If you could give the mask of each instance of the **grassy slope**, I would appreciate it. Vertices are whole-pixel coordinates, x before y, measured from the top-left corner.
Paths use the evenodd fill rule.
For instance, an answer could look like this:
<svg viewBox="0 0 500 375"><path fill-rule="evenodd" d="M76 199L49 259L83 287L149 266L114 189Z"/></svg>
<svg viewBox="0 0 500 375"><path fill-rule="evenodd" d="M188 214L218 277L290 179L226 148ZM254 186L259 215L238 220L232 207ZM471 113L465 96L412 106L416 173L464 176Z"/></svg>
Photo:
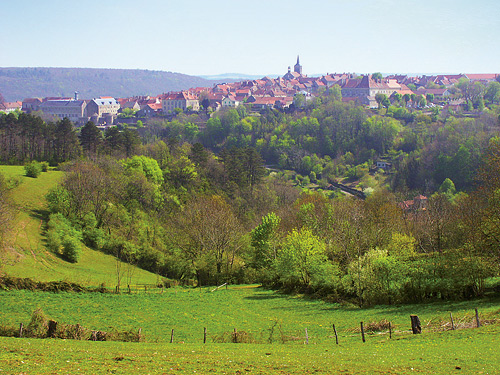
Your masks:
<svg viewBox="0 0 500 375"><path fill-rule="evenodd" d="M80 261L76 264L69 263L55 256L46 250L44 243L43 227L44 227L43 219L46 214L46 207L45 196L50 189L57 184L63 176L63 172L53 170L41 174L37 179L24 177L24 168L20 166L0 166L0 172L7 178L20 176L23 182L13 190L13 198L19 210L14 224L13 237L13 247L8 251L8 255L4 270L8 275L20 277L30 277L36 280L44 281L63 280L89 285L96 286L102 283L111 286L116 285L116 261L114 257L84 247ZM136 268L132 282L137 283L151 284L157 282L157 275Z"/></svg>
<svg viewBox="0 0 500 375"><path fill-rule="evenodd" d="M212 292L178 288L155 294L113 295L64 293L58 294L21 291L1 292L0 320L9 325L28 322L31 311L37 306L42 307L48 316L64 323L80 323L88 328L105 329L112 327L120 329L143 328L147 343L98 343L64 340L16 339L0 338L0 369L8 372L37 374L58 371L66 373L208 373L301 374L306 373L430 373L449 374L458 366L467 373L496 373L500 360L496 352L500 342L500 325L488 325L483 327L435 332L430 330L430 326L439 321L448 321L450 311L454 312L455 321L473 322L473 308L477 305L483 320L486 316L499 318L499 300L483 300L455 303L443 303L358 309L282 295L258 288L233 288ZM209 339L206 345L201 344L204 327L208 327L209 337L236 329L253 333L265 343L256 344L215 344ZM387 333L367 335L366 343L361 342L359 333L354 332L360 322L378 321L385 318L392 321L398 329L390 340ZM281 321L283 333L290 336L298 336L299 340L281 344L278 340L271 344L267 343L270 328L276 320ZM409 315L418 313L423 326L423 335L410 335ZM340 338L340 345L336 346L331 327L332 321L336 324ZM175 328L175 344L168 344L171 328ZM304 345L304 330L307 326L309 334L309 345ZM280 335L275 328L275 339Z"/></svg>

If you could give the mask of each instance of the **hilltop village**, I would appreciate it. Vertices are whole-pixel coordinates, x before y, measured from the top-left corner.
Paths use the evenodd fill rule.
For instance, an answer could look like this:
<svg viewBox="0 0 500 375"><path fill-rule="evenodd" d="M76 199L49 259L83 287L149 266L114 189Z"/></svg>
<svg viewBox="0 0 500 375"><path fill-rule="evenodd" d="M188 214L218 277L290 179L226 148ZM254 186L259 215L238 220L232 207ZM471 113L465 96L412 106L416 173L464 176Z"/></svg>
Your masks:
<svg viewBox="0 0 500 375"><path fill-rule="evenodd" d="M222 108L234 108L242 104L248 105L252 110L259 111L271 108L285 111L306 106L307 102L334 89L340 89L343 102L351 102L371 108L379 107L381 100L398 101L404 100L406 106L418 108L437 105L459 108L467 102L468 98L463 95L456 96L456 86L461 79L467 80L472 84L478 83L485 86L499 78L499 74L462 74L425 76L391 75L384 77L379 73L364 75L359 75L352 73L334 73L316 77L308 77L304 72L298 55L295 65L282 76L276 78L264 77L260 79L216 84L212 87L197 87L177 92L169 92L154 96L140 96L124 98L117 98L106 96L90 99L81 99L76 91L74 97L25 98L22 102L5 102L0 104L0 111L8 113L17 110L25 112L42 111L44 115L62 119L67 118L77 125L84 125L88 120L103 127L116 124L119 117L129 117L122 114L134 114L135 118L172 117L179 112L215 112Z"/></svg>

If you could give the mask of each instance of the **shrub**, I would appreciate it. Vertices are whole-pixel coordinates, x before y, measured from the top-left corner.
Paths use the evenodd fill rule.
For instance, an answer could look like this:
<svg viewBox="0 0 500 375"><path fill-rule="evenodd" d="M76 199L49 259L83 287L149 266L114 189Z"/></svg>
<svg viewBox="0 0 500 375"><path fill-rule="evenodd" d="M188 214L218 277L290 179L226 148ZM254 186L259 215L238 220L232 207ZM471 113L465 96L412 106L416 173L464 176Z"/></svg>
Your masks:
<svg viewBox="0 0 500 375"><path fill-rule="evenodd" d="M32 314L31 320L26 329L26 336L30 337L41 338L45 337L48 329L48 319L42 310L38 307Z"/></svg>
<svg viewBox="0 0 500 375"><path fill-rule="evenodd" d="M35 161L32 161L32 162L25 164L24 169L25 169L25 173L27 177L37 178L40 174L42 171L42 166L39 162Z"/></svg>
<svg viewBox="0 0 500 375"><path fill-rule="evenodd" d="M62 253L63 257L70 262L75 263L79 260L81 252L81 244L79 240L77 238L69 236L65 236L62 243L63 248Z"/></svg>
<svg viewBox="0 0 500 375"><path fill-rule="evenodd" d="M48 172L49 167L49 163L45 161L40 163L41 167L41 171L44 172Z"/></svg>
<svg viewBox="0 0 500 375"><path fill-rule="evenodd" d="M67 260L74 263L78 261L81 251L81 246L80 242L82 238L81 232L74 228L69 221L62 214L59 213L55 214L51 214L49 219L47 235L47 247L55 253L63 256Z"/></svg>

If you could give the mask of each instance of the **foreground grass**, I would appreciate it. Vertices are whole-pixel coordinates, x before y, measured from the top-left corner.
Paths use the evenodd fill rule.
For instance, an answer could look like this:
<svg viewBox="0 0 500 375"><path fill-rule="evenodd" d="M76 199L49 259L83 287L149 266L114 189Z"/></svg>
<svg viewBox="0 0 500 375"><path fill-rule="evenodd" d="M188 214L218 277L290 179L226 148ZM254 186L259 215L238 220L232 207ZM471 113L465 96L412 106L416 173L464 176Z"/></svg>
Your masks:
<svg viewBox="0 0 500 375"><path fill-rule="evenodd" d="M173 374L177 373L226 374L306 374L310 373L323 374L341 373L374 374L386 373L399 374L419 373L448 374L456 372L484 374L498 373L499 358L497 349L500 344L499 328L484 327L473 330L450 331L428 335L409 336L397 339L377 338L365 343L353 342L338 345L332 344L310 345L248 344L175 344L96 342L63 340L0 338L0 373L51 374L61 373L68 374Z"/></svg>
<svg viewBox="0 0 500 375"><path fill-rule="evenodd" d="M175 330L174 342L202 343L204 328L208 330L208 342L220 341L223 336L228 337L235 328L239 332L248 334L248 341L266 343L270 341L275 343L284 342L291 345L302 345L306 339L304 334L307 328L310 344L331 344L334 340L332 324L336 326L341 343L360 341L359 324L362 320L366 327L369 323L387 320L392 323L394 337L407 337L410 333L410 314L417 314L420 318L424 333L451 328L449 314L453 312L455 324L462 326L474 326L474 307L478 308L482 321L500 318L500 301L488 299L450 303L392 306L380 306L364 309L352 308L320 301L285 295L253 286L243 287L232 287L211 293L209 289L177 288L169 289L163 293L113 294L87 293L61 293L18 291L0 291L0 324L16 327L22 322L27 325L34 310L40 307L50 319L69 324L80 324L86 328L106 331L113 330L141 330L147 342L170 342L171 329ZM388 330L368 335L368 340L380 336L388 336Z"/></svg>
<svg viewBox="0 0 500 375"><path fill-rule="evenodd" d="M21 183L12 192L12 197L17 209L17 213L13 227L11 246L8 250L5 257L3 271L9 275L17 277L29 277L39 281L57 281L61 280L74 282L84 285L97 286L103 283L112 287L116 285L116 258L84 247L80 261L75 264L68 263L46 250L43 232L45 221L48 215L45 195L63 178L63 172L52 170L40 174L39 178L29 178L24 175L24 166L0 166L0 172L6 179L13 178L19 178ZM155 284L158 280L156 275L132 266L133 274L132 284ZM122 269L129 267L120 262Z"/></svg>

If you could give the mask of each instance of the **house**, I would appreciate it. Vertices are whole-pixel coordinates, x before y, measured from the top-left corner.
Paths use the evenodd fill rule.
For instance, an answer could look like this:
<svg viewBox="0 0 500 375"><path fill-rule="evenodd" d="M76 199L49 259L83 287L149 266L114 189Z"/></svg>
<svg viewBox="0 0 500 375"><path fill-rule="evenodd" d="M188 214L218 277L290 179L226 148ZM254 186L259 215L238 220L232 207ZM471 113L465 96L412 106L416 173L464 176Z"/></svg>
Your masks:
<svg viewBox="0 0 500 375"><path fill-rule="evenodd" d="M376 162L376 167L377 169L390 170L392 167L392 163L382 160L380 160Z"/></svg>
<svg viewBox="0 0 500 375"><path fill-rule="evenodd" d="M405 211L418 211L427 210L428 200L427 196L419 195L412 200L404 201L400 203L399 202L399 207L403 209Z"/></svg>
<svg viewBox="0 0 500 375"><path fill-rule="evenodd" d="M120 111L122 111L125 109L130 109L134 111L137 111L141 109L141 108L138 101L136 100L130 100L132 101L128 101L121 103L120 104Z"/></svg>
<svg viewBox="0 0 500 375"><path fill-rule="evenodd" d="M18 101L14 102L6 102L0 103L0 112L9 113L13 112L17 110L21 110L22 108L22 102Z"/></svg>
<svg viewBox="0 0 500 375"><path fill-rule="evenodd" d="M86 108L86 113L87 117L90 117L95 124L113 124L117 116L118 112L120 108L120 105L113 97L105 96L103 97L95 98L89 101Z"/></svg>
<svg viewBox="0 0 500 375"><path fill-rule="evenodd" d="M197 96L193 93L185 91L179 92L173 92L167 94L162 97L162 109L164 113L169 113L173 112L177 108L178 108L184 111L188 108L190 108L195 111L199 111L199 101Z"/></svg>
<svg viewBox="0 0 500 375"><path fill-rule="evenodd" d="M366 75L359 79L348 79L339 81L341 87L342 97L356 97L360 98L362 104L377 108L378 104L374 98L378 94L383 94L389 97L396 92L401 93L405 92L408 88L398 83L396 79L384 79L374 80L371 75Z"/></svg>
<svg viewBox="0 0 500 375"><path fill-rule="evenodd" d="M240 103L236 98L234 95L230 94L222 99L222 107L225 108L233 108L237 107Z"/></svg>
<svg viewBox="0 0 500 375"><path fill-rule="evenodd" d="M137 113L137 116L142 117L154 117L161 112L162 112L162 103L150 103L152 104L147 104L142 107Z"/></svg>
<svg viewBox="0 0 500 375"><path fill-rule="evenodd" d="M418 95L422 95L427 96L428 94L432 94L436 100L441 100L446 99L446 98L451 96L451 94L449 90L445 88L443 89L428 89L421 87L419 87L416 91L417 96Z"/></svg>
<svg viewBox="0 0 500 375"><path fill-rule="evenodd" d="M26 113L31 113L31 112L40 110L40 106L42 102L42 98L27 98L22 101L22 111Z"/></svg>

